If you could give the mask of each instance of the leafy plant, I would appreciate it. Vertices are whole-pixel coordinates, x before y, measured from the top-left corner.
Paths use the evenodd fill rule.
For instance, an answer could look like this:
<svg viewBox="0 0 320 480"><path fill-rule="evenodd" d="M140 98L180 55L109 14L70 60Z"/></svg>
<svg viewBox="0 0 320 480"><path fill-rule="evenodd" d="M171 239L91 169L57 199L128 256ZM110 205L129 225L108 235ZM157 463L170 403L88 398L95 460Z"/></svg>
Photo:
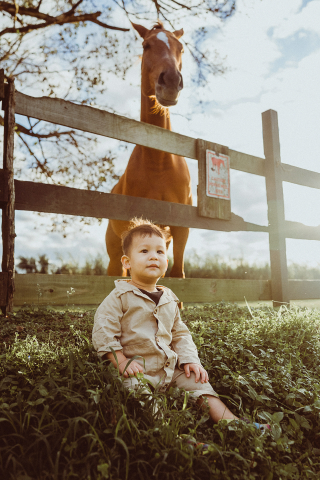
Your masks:
<svg viewBox="0 0 320 480"><path fill-rule="evenodd" d="M213 424L205 410L201 410L185 393L173 386L166 392L153 391L145 384L135 392L126 390L112 365L99 360L92 348L90 338L94 312L55 311L48 309L23 309L7 318L0 316L0 430L0 476L7 479L134 479L146 478L183 480L218 479L318 479L320 471L320 424L319 339L320 311L293 307L278 310L241 308L230 303L185 308L181 315L191 331L203 364L209 373L211 383L231 409L240 416L272 424L272 431L262 435L252 425L239 422ZM207 453L185 441L186 436L211 444Z"/></svg>

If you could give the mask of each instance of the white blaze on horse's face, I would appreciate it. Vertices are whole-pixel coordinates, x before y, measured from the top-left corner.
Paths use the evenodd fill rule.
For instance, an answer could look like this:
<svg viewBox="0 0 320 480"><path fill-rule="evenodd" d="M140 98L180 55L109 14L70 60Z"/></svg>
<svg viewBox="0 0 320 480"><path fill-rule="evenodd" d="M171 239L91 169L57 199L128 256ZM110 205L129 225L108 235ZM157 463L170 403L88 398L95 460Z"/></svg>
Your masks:
<svg viewBox="0 0 320 480"><path fill-rule="evenodd" d="M162 31L157 34L157 38L162 41L166 44L169 50L170 50L170 47L167 35L163 32Z"/></svg>

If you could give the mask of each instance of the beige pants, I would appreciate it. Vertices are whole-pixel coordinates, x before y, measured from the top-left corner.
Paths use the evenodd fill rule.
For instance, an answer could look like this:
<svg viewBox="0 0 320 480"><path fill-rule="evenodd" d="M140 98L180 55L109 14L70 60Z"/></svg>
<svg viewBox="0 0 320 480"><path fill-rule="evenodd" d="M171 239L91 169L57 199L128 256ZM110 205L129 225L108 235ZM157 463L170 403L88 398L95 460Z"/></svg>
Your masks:
<svg viewBox="0 0 320 480"><path fill-rule="evenodd" d="M218 397L218 395L213 389L210 383L204 383L202 384L200 380L196 384L195 379L195 373L190 371L190 378L186 377L184 370L176 368L173 375L172 381L169 383L165 383L166 374L164 369L159 370L155 375L144 375L144 378L148 380L153 386L161 391L165 391L166 390L175 384L179 388L183 389L186 391L190 392L191 396L196 397L204 395L209 395L213 396ZM135 376L133 377L125 378L123 382L126 387L130 389L134 389L138 387L141 383L139 379Z"/></svg>

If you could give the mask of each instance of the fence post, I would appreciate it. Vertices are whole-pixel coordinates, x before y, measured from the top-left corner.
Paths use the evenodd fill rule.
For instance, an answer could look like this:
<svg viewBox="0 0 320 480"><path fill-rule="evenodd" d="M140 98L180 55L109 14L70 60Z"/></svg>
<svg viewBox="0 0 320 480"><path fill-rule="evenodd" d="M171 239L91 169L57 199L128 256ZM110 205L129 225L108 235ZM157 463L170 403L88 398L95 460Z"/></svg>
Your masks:
<svg viewBox="0 0 320 480"><path fill-rule="evenodd" d="M266 187L268 208L269 240L271 271L271 288L273 303L273 307L279 307L281 304L290 302L289 298L288 279L286 252L286 239L284 233L284 226L285 220L283 191L281 173L281 164L278 119L277 112L273 110L269 110L262 113L263 137L265 160L265 169Z"/></svg>
<svg viewBox="0 0 320 480"><path fill-rule="evenodd" d="M4 314L13 310L14 280L15 273L14 260L15 219L15 201L14 178L13 164L14 150L15 109L15 92L14 79L8 78L8 84L4 85L5 89L5 96L3 101L4 119L4 137L3 160L3 168L5 173L7 173L8 183L8 201L4 208L2 208L2 235L3 245L2 268L2 272L7 274L7 295L5 305L0 305Z"/></svg>

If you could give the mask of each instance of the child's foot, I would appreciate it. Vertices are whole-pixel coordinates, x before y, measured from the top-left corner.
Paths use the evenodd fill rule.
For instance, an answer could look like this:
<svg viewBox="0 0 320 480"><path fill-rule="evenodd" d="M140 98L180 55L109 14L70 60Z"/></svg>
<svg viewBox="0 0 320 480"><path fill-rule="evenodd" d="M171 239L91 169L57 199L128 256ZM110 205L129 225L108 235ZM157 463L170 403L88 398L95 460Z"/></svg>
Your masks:
<svg viewBox="0 0 320 480"><path fill-rule="evenodd" d="M247 424L251 424L256 428L261 431L264 432L267 430L271 430L271 426L268 424L262 424L255 422L251 422L250 420L245 417L242 417L239 419ZM233 422L238 423L239 421L240 420L228 419L222 419L222 421L224 421L228 423Z"/></svg>
<svg viewBox="0 0 320 480"><path fill-rule="evenodd" d="M267 430L271 430L271 426L268 424L261 424L256 422L252 422L248 419L246 417L242 417L240 420L244 421L246 424L250 424L254 425L257 429L262 431L265 432Z"/></svg>
<svg viewBox="0 0 320 480"><path fill-rule="evenodd" d="M253 421L253 425L258 429L264 432L264 431L269 430L271 430L271 426L268 424L261 424L254 422Z"/></svg>

